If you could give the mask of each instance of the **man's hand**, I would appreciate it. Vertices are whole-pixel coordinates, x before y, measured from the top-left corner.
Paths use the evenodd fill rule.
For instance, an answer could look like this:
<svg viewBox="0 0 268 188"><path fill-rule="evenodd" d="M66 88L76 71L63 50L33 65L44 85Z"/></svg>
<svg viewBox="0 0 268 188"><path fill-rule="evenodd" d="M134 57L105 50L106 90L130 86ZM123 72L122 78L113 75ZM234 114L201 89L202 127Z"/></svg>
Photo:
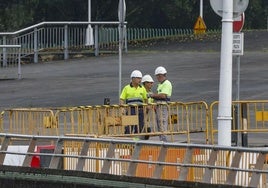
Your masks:
<svg viewBox="0 0 268 188"><path fill-rule="evenodd" d="M151 92L147 93L147 98L153 98L153 94L154 93Z"/></svg>

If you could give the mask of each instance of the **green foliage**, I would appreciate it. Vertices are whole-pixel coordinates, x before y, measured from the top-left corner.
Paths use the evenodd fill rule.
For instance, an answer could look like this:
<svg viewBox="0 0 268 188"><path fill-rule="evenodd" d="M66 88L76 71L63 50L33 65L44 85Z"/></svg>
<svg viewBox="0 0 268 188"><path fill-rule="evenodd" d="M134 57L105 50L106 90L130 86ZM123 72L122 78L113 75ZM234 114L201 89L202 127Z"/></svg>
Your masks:
<svg viewBox="0 0 268 188"><path fill-rule="evenodd" d="M12 31L44 21L88 21L88 0L10 0L6 1L2 0L0 3L0 31ZM128 27L175 28L193 28L199 14L199 0L126 0L127 10L126 20L128 23ZM263 29L267 27L268 7L268 0L250 0L249 6L246 11L246 17L245 28L250 29ZM92 21L114 21L118 20L118 0L91 0L92 6ZM203 17L208 29L219 29L221 26L221 18L215 14L210 6L209 0L204 0L204 6Z"/></svg>

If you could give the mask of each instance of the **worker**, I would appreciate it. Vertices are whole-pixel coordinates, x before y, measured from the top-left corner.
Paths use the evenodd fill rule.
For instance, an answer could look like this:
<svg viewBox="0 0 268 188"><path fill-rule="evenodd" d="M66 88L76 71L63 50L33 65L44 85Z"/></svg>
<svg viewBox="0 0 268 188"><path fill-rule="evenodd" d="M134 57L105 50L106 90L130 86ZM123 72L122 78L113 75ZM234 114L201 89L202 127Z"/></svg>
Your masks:
<svg viewBox="0 0 268 188"><path fill-rule="evenodd" d="M146 120L146 125L144 130L142 130L146 133L150 133L152 129L152 110L154 110L153 106L149 105L152 103L153 103L153 98L148 97L149 95L153 93L152 90L153 85L154 81L152 77L148 74L147 74L143 76L141 81L142 83L142 84L146 90L148 99L148 105L146 109L146 114L147 118L145 118ZM144 136L144 140L148 140L149 139L149 135L148 134Z"/></svg>
<svg viewBox="0 0 268 188"><path fill-rule="evenodd" d="M144 121L143 106L144 103L147 103L147 93L145 89L141 84L142 74L139 70L133 70L130 76L131 80L130 84L127 84L123 89L120 96L120 105L127 104L131 105L132 104L138 105L138 107L134 106L130 107L130 114L128 110L128 112L125 112L130 115L134 115L138 114L139 120L139 126L136 125L126 126L125 130L125 134L140 133L141 133L144 125Z"/></svg>
<svg viewBox="0 0 268 188"><path fill-rule="evenodd" d="M147 96L151 96L149 95L152 94L152 89L154 81L152 77L151 76L147 74L148 75L145 75L143 76L141 81L143 85L146 90L147 94ZM152 98L148 98L148 103L153 103L153 99Z"/></svg>
<svg viewBox="0 0 268 188"><path fill-rule="evenodd" d="M167 104L170 100L172 93L172 86L171 82L167 79L167 71L164 66L160 66L155 69L155 75L159 83L158 84L157 89L157 93L155 93L149 94L149 97L153 98L155 103L157 103L156 110L156 119L157 127L159 132L166 132L168 129L168 116L169 116L168 112L168 108ZM159 136L159 137L161 141L167 142L167 136L163 134Z"/></svg>

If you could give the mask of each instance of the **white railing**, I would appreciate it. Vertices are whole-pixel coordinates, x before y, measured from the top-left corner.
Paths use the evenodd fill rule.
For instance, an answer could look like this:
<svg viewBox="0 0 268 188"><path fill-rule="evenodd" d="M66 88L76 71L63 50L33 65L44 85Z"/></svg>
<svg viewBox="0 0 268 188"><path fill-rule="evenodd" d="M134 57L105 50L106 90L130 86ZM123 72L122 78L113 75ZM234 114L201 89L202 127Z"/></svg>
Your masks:
<svg viewBox="0 0 268 188"><path fill-rule="evenodd" d="M80 49L93 50L96 56L99 54L99 50L105 48L106 43L102 41L101 35L102 27L105 26L113 27L117 32L119 22L43 22L15 32L0 32L1 42L5 45L21 45L21 52L23 56L33 55L33 60L36 64L38 61L38 55L45 52L46 49L52 50L55 53L64 53L64 59L69 59L69 54L73 51L77 49L82 50ZM89 35L86 31L89 24L94 25L94 45L90 46L86 46L86 35ZM119 40L114 40L109 42L110 44L114 43Z"/></svg>
<svg viewBox="0 0 268 188"><path fill-rule="evenodd" d="M198 182L208 184L253 187L262 187L266 186L266 176L268 172L266 165L267 161L266 156L268 153L268 149L264 148L248 148L219 146L192 144L172 143L165 143L157 141L134 141L129 139L93 138L86 136L77 137L73 136L36 136L30 135L0 134L1 145L0 156L0 166L4 165L17 166L18 172L21 167L43 168L37 161L38 160L42 164L41 157L46 157L50 161L44 168L55 169L62 169L66 171L78 171L99 173L131 177L142 177L150 179L174 180L178 180L182 182ZM14 164L14 157L16 157L16 164ZM35 161L33 165L33 157Z"/></svg>
<svg viewBox="0 0 268 188"><path fill-rule="evenodd" d="M13 74L17 74L17 78L20 79L22 78L21 67L21 45L0 45L0 49L2 49L2 52L0 52L1 57L0 64L1 69L0 70L0 78L5 79L9 79L14 78ZM17 68L17 72L16 71ZM16 73L14 73L15 71Z"/></svg>
<svg viewBox="0 0 268 188"><path fill-rule="evenodd" d="M17 45L21 45L21 50L22 56L33 56L33 62L38 62L38 54L48 53L51 54L55 53L64 55L64 59L68 59L70 54L80 52L94 53L97 57L101 51L106 52L117 51L118 49L119 38L118 29L119 22L116 21L112 22L44 22L13 32L0 32L0 44ZM181 37L193 35L193 29L161 28L127 28L125 22L124 48L127 52L127 41L133 41L153 39L168 37ZM87 36L89 34L87 30L89 24L93 26L94 44L90 46L86 45ZM211 30L207 33L214 33L218 31Z"/></svg>

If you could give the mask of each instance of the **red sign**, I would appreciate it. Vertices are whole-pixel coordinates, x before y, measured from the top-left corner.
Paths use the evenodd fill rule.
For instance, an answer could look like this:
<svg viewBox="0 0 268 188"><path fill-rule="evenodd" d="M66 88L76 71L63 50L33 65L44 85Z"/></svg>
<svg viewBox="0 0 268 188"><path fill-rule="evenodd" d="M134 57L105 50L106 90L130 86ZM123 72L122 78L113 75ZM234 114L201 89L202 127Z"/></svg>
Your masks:
<svg viewBox="0 0 268 188"><path fill-rule="evenodd" d="M244 25L245 18L245 14L243 12L241 15L235 18L234 17L233 24L233 32L240 32L242 29Z"/></svg>

